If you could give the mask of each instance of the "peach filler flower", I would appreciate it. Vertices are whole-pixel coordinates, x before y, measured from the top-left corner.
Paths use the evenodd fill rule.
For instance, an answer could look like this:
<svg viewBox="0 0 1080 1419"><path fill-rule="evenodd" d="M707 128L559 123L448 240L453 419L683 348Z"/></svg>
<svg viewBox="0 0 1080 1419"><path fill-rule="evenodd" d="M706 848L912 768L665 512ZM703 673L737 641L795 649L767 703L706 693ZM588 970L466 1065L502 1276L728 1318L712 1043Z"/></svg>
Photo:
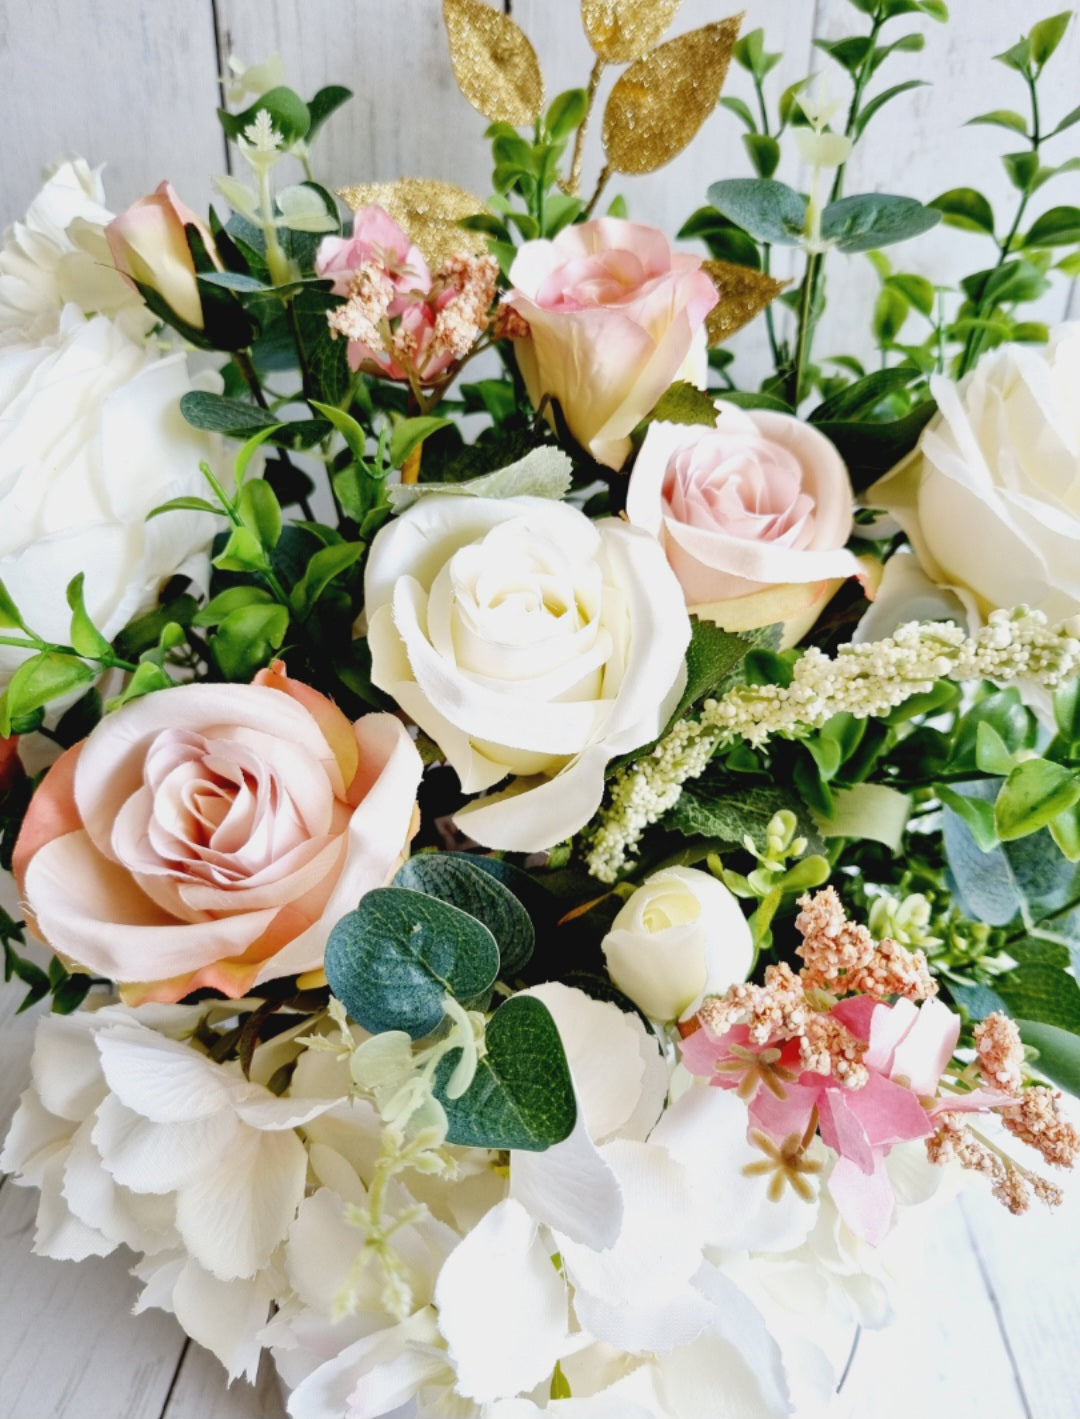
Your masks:
<svg viewBox="0 0 1080 1419"><path fill-rule="evenodd" d="M447 377L453 366L467 355L487 327L499 267L492 257L461 254L448 258L433 276L420 250L381 207L374 205L358 209L351 238L327 237L320 245L316 260L317 274L334 279L333 291L346 302L327 313L331 332L347 337L350 368L430 386Z"/></svg>
<svg viewBox="0 0 1080 1419"><path fill-rule="evenodd" d="M369 714L353 724L325 696L287 677L279 661L248 685L197 683L142 697L106 716L87 738L61 756L36 792L16 845L14 871L31 929L68 962L121 983L126 1000L173 1001L206 986L235 999L265 981L321 968L328 931L369 889L386 884L399 864L413 832L421 760L402 724L390 714Z"/></svg>
<svg viewBox="0 0 1080 1419"><path fill-rule="evenodd" d="M696 255L674 250L661 231L644 225L608 217L565 228L554 240L535 240L523 244L510 270L511 291L505 302L528 327L514 339L515 355L533 406L540 408L546 396L557 401L569 432L597 461L615 470L622 467L631 451L630 434L674 381L685 378L704 388L707 369L704 318L718 302L717 291Z"/></svg>
<svg viewBox="0 0 1080 1419"><path fill-rule="evenodd" d="M853 494L845 466L833 444L813 427L791 415L765 410L744 411L721 401L715 428L659 422L651 424L631 474L626 509L630 521L659 537L693 613L736 632L783 621L789 645L808 630L843 580L863 573L862 565L845 547L853 527Z"/></svg>

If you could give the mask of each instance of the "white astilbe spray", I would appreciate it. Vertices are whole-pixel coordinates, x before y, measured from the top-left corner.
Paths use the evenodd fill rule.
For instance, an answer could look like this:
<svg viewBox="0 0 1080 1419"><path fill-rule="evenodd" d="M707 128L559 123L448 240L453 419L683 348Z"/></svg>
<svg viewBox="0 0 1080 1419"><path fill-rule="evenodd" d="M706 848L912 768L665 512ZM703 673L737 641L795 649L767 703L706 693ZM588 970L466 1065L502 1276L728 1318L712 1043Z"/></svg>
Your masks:
<svg viewBox="0 0 1080 1419"><path fill-rule="evenodd" d="M588 870L602 882L614 882L645 831L676 804L687 781L703 773L716 749L741 738L758 748L774 735L794 737L820 727L835 714L846 712L861 718L884 716L913 696L930 692L937 679L1035 684L1052 691L1080 669L1080 626L1076 618L1052 628L1040 612L1023 609L993 611L986 626L973 636L951 623L907 623L882 641L844 645L833 658L813 646L795 663L791 685L741 685L705 703L699 720L681 720L648 755L617 774L610 787L610 804L599 814L587 859Z"/></svg>

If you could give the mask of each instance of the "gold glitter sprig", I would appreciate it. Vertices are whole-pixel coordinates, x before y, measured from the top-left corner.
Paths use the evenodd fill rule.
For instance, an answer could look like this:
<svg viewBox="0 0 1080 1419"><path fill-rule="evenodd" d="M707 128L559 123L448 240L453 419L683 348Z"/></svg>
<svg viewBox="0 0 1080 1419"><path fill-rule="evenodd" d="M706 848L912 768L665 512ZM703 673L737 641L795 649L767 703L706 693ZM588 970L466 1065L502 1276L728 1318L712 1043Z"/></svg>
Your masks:
<svg viewBox="0 0 1080 1419"><path fill-rule="evenodd" d="M537 56L528 38L514 21L482 0L443 0L443 9L455 77L464 96L489 120L507 122L517 126L533 123L543 107L544 84Z"/></svg>
<svg viewBox="0 0 1080 1419"><path fill-rule="evenodd" d="M339 189L338 196L354 211L372 204L382 207L415 243L432 269L437 269L449 258L464 253L483 255L487 250L487 240L483 233L469 231L457 225L462 218L475 215L486 210L480 199L461 187L435 179L407 178L388 183L356 185Z"/></svg>
<svg viewBox="0 0 1080 1419"><path fill-rule="evenodd" d="M606 64L629 63L644 56L657 45L678 11L682 0L581 0L582 19L587 38L597 56Z"/></svg>
<svg viewBox="0 0 1080 1419"><path fill-rule="evenodd" d="M610 168L626 174L643 174L664 166L689 144L717 103L741 25L741 14L676 37L630 66L617 81L606 104L603 122L603 142Z"/></svg>
<svg viewBox="0 0 1080 1419"><path fill-rule="evenodd" d="M785 289L789 282L777 280L755 269L720 260L705 260L702 266L717 289L720 299L717 305L706 317L706 329L710 347L719 345L748 323Z"/></svg>

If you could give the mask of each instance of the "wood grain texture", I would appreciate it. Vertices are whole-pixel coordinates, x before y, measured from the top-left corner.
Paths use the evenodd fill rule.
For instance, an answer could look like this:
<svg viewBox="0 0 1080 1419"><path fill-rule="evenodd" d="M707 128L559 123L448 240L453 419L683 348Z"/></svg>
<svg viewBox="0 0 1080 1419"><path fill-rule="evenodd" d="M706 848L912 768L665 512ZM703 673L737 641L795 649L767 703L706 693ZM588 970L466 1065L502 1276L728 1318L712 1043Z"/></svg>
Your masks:
<svg viewBox="0 0 1080 1419"><path fill-rule="evenodd" d="M223 170L224 147L215 111L219 98L211 0L183 0L179 3L137 3L133 0L3 0L0 6L0 126L5 138L0 153L0 226L21 214L39 187L42 169L59 158L79 153L94 164L107 163L106 182L110 202L116 211L169 177L191 206L203 207L210 198L210 174Z"/></svg>

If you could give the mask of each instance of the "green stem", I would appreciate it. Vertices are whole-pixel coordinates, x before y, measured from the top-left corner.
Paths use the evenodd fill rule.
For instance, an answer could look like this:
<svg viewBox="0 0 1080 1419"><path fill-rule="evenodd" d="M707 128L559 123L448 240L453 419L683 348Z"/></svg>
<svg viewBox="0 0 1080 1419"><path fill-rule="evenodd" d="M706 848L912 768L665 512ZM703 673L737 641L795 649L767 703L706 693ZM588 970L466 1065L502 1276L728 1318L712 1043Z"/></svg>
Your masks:
<svg viewBox="0 0 1080 1419"><path fill-rule="evenodd" d="M266 256L272 285L285 285L290 277L289 262L279 242L273 216L273 205L270 188L269 169L261 165L258 169L258 184L262 227L266 243Z"/></svg>
<svg viewBox="0 0 1080 1419"><path fill-rule="evenodd" d="M823 258L821 253L809 253L802 288L795 362L791 384L793 408L797 409L804 395L804 378L812 344L814 319L813 314L821 266Z"/></svg>
<svg viewBox="0 0 1080 1419"><path fill-rule="evenodd" d="M262 389L250 350L245 349L233 351L233 358L256 403L263 409L269 409L269 405Z"/></svg>
<svg viewBox="0 0 1080 1419"><path fill-rule="evenodd" d="M134 672L139 666L115 656L98 656L82 654L72 646L47 642L35 636L30 639L22 639L6 636L0 636L0 645L8 646L40 653L56 653L94 662L108 669L118 669L128 672Z"/></svg>
<svg viewBox="0 0 1080 1419"><path fill-rule="evenodd" d="M870 32L867 52L854 77L854 86L843 135L852 139L860 115L862 99L866 86L872 74L873 53L877 38L885 21L881 18L875 18ZM836 175L828 202L835 202L842 196L845 174L846 164L841 164L837 169Z"/></svg>
<svg viewBox="0 0 1080 1419"><path fill-rule="evenodd" d="M780 362L779 346L776 334L773 308L771 303L765 308L765 321L774 369L778 371ZM759 78L755 75L754 84L759 110L761 129L762 134L767 137L771 137L768 110L762 84ZM762 243L762 272L767 276L771 275L771 244Z"/></svg>

